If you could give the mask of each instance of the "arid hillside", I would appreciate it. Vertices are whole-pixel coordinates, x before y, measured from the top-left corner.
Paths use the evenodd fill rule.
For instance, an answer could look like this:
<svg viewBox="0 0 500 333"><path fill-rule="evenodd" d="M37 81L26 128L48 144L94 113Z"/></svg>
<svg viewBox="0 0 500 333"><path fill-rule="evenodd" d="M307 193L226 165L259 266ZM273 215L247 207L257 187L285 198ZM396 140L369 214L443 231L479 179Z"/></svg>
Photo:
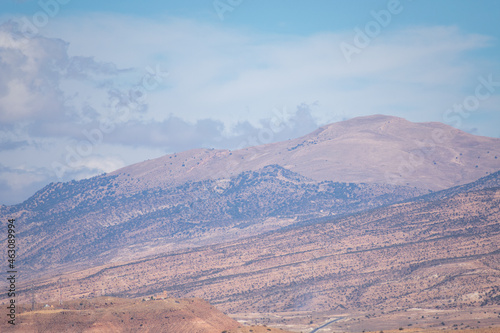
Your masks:
<svg viewBox="0 0 500 333"><path fill-rule="evenodd" d="M81 332L90 333L138 332L207 333L253 333L286 333L285 331L263 327L254 327L242 325L223 314L205 301L198 299L132 299L124 299L113 297L100 297L89 300L78 300L65 302L61 304L55 303L40 305L33 312L29 306L23 305L27 310L17 316L15 327L2 320L0 324L0 331L5 332Z"/></svg>
<svg viewBox="0 0 500 333"><path fill-rule="evenodd" d="M356 118L324 126L305 136L295 139L233 151L198 149L169 155L129 166L111 173L117 176L123 185L117 191L133 192L159 186L163 187L206 179L227 179L246 171L255 171L273 163L315 180L354 183L387 183L412 186L425 189L440 190L473 181L490 173L500 170L500 139L475 136L440 123L413 123L398 117L378 115Z"/></svg>
<svg viewBox="0 0 500 333"><path fill-rule="evenodd" d="M22 204L0 207L1 216L16 218L17 262L20 301L29 302L31 283L38 303L55 302L60 296L65 300L90 299L101 296L136 298L166 292L169 296L203 298L227 313L324 313L326 321L330 315L346 316L343 322L361 318L352 315L374 311L384 317L389 311L406 311L414 308L440 311L488 308L484 323L493 318L500 303L500 159L500 140L473 136L438 123L415 124L395 117L371 116L325 126L303 138L235 151L196 150L162 157L90 179L48 185ZM1 252L0 259L5 262L6 252Z"/></svg>
<svg viewBox="0 0 500 333"><path fill-rule="evenodd" d="M23 242L20 252L23 259L23 272L32 275L62 269L70 270L115 261L129 260L163 252L233 240L295 224L312 218L343 215L389 204L414 197L429 191L402 186L378 184L354 184L314 181L276 165L272 165L256 171L248 171L229 179L192 182L173 187L151 189L132 194L118 194L115 190L119 183L116 176L94 178L77 182L51 184L22 204L4 209L1 215L18 218L18 236Z"/></svg>
<svg viewBox="0 0 500 333"><path fill-rule="evenodd" d="M93 297L100 293L136 297L165 291L176 297L198 297L206 299L219 308L230 313L288 311L325 311L341 313L352 311L384 311L415 308L440 309L475 308L483 306L500 307L500 224L500 187L459 192L447 198L430 201L415 200L337 218L327 218L314 222L310 221L301 227L293 227L229 243L170 253L145 260L112 264L62 277L62 292L65 298ZM58 284L54 278L38 282L36 289L39 300L53 300ZM483 179L485 183L500 175L496 173Z"/></svg>
<svg viewBox="0 0 500 333"><path fill-rule="evenodd" d="M18 219L20 239L25 243L18 251L23 259L23 272L33 277L48 273L53 275L67 271L113 262L142 258L159 253L235 240L297 224L322 217L340 216L390 204L441 189L463 184L500 170L500 140L471 135L438 123L412 123L400 118L379 115L354 119L325 126L302 138L234 151L196 150L174 154L130 166L109 174L79 181L50 184L22 204L0 207L0 215Z"/></svg>

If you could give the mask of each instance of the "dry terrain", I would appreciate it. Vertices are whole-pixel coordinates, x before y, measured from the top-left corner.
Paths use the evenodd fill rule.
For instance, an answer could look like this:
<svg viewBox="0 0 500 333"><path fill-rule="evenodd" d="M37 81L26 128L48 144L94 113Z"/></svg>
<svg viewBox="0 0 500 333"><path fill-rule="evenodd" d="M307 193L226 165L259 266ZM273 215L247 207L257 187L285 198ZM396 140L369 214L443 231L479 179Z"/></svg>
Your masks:
<svg viewBox="0 0 500 333"><path fill-rule="evenodd" d="M484 306L476 308L449 309L445 310L418 308L405 309L397 308L387 311L372 311L346 312L341 314L329 312L285 312L232 314L231 317L247 325L256 324L279 328L296 332L308 333L318 329L317 333L362 332L374 331L378 332L383 331L384 333L398 331L399 333L410 332L448 332L458 330L468 332L500 332L500 312L497 306Z"/></svg>
<svg viewBox="0 0 500 333"><path fill-rule="evenodd" d="M0 331L5 332L90 332L100 333L115 332L147 332L188 333L253 333L286 333L286 331L262 326L245 326L228 317L203 300L197 299L150 299L126 299L111 297L100 297L95 299L68 301L61 304L55 302L39 305L32 312L30 306L24 304L25 311L17 316L15 327L3 321L0 324Z"/></svg>
<svg viewBox="0 0 500 333"><path fill-rule="evenodd" d="M324 126L306 136L281 142L242 149L234 151L222 150L197 149L169 155L129 166L111 173L118 176L123 185L117 191L133 191L160 186L169 187L173 183L183 184L188 181L196 181L206 179L226 179L246 171L254 171L271 164L277 164L311 179L322 181L365 183L391 183L427 189L440 190L456 185L468 183L493 172L500 170L500 139L472 135L441 123L413 123L401 118L390 116L374 115L356 118Z"/></svg>
<svg viewBox="0 0 500 333"><path fill-rule="evenodd" d="M428 191L402 186L375 184L334 183L330 181L316 182L276 165L270 165L260 170L246 172L225 181L200 181L169 188L158 188L127 195L116 195L116 177L100 177L76 182L53 184L40 191L24 203L10 208L2 214L18 220L17 238L23 242L18 255L24 258L22 271L33 278L47 272L53 275L58 272L95 266L112 261L128 260L183 248L218 243L258 234L318 217L343 215L396 202L429 192Z"/></svg>
<svg viewBox="0 0 500 333"><path fill-rule="evenodd" d="M79 181L50 184L22 204L0 207L0 215L16 219L18 301L29 303L33 293L38 306L64 299L69 304L86 304L99 297L118 297L135 300L160 294L178 298L202 298L241 321L297 331L327 332L421 328L454 330L499 326L500 284L500 139L473 136L439 123L412 123L397 117L371 116L328 125L302 138L234 151L200 149L170 155L130 166L109 174ZM127 319L111 314L99 316L85 315L84 308L65 311L56 307L18 315L29 325L39 319L47 325L66 316L86 317L81 321L86 329ZM0 260L6 262L6 251L1 251ZM154 301L146 307L168 304ZM192 322L207 322L197 317Z"/></svg>
<svg viewBox="0 0 500 333"><path fill-rule="evenodd" d="M19 238L23 243L18 254L24 258L22 271L31 278L57 274L112 262L143 258L160 253L235 240L297 224L304 220L348 214L393 203L437 190L470 182L500 170L500 139L480 137L468 134L439 123L412 123L400 118L379 115L354 119L325 126L301 138L236 151L196 150L173 154L127 167L109 174L79 181L50 184L23 203L12 206L0 206L0 215L19 219Z"/></svg>
<svg viewBox="0 0 500 333"><path fill-rule="evenodd" d="M107 265L38 282L35 291L39 302L49 302L58 296L59 278L63 299L96 297L102 294L135 297L164 292L175 297L197 297L209 300L216 307L228 313L257 313L294 312L325 313L329 316L348 314L352 320L354 312L372 313L359 321L389 313L412 311L416 308L434 313L457 310L478 313L477 309L488 309L488 320L482 321L483 325L500 324L496 312L500 311L500 188L479 189L478 183L472 190L429 201L417 199L344 217L326 219L233 242L176 252L138 261ZM461 316L447 323L460 324ZM483 180L485 184L491 184L491 178L497 174ZM433 325L442 323L436 318L432 318ZM354 331L361 327L350 322ZM475 327L470 321L463 326Z"/></svg>
<svg viewBox="0 0 500 333"><path fill-rule="evenodd" d="M458 330L454 328L452 329L421 329L415 328L417 329L412 329L404 330L404 332L409 333L448 333L455 332ZM483 328L481 329L468 329L464 330L464 333L498 333L500 329L496 328ZM387 330L383 332L386 333L402 333L401 330ZM367 330L367 333L380 333L380 331L368 332Z"/></svg>

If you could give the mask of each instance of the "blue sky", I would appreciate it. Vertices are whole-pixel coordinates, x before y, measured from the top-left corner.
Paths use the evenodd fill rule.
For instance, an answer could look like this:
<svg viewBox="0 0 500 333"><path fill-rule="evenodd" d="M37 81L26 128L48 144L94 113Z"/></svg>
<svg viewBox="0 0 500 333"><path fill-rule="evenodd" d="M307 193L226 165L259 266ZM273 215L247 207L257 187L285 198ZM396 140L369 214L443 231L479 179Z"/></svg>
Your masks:
<svg viewBox="0 0 500 333"><path fill-rule="evenodd" d="M103 12L145 17L152 19L160 19L166 15L223 24L233 27L246 28L268 33L286 33L306 35L320 31L343 30L350 30L356 22L360 24L370 19L369 12L373 10L381 9L387 6L388 1L373 0L367 1L338 0L296 1L276 0L272 1L262 0L243 0L240 5L229 5L236 9L224 16L224 22L220 21L213 7L214 1L206 0L176 1L163 1L159 0L143 2L133 0L123 1L71 0L65 5L60 5L63 10L62 15L83 15L94 12ZM498 15L500 11L500 3L496 1L417 0L411 1L400 0L401 4L411 10L411 15L406 15L393 24L392 30L408 25L457 25L466 30L481 33L498 35ZM41 9L38 1L28 0L22 1L2 1L2 12L13 15L32 15ZM241 1L235 0L234 4Z"/></svg>
<svg viewBox="0 0 500 333"><path fill-rule="evenodd" d="M0 204L19 203L50 182L85 178L168 153L199 147L236 149L243 146L273 142L303 135L324 124L360 116L379 113L400 116L412 121L439 121L477 135L500 137L500 1L432 1L428 0L352 1L287 1L241 0L147 1L8 0L0 2Z"/></svg>

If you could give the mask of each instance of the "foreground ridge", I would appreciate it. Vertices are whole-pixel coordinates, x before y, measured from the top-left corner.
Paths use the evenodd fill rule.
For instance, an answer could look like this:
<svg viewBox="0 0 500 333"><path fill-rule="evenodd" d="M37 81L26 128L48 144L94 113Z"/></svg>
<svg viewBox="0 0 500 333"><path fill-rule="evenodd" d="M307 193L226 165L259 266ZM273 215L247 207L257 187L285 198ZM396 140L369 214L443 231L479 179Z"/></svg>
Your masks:
<svg viewBox="0 0 500 333"><path fill-rule="evenodd" d="M87 299L40 305L33 311L27 311L19 315L16 326L0 324L2 332L29 332L33 331L42 332L132 332L140 331L149 332L200 333L247 333L251 332L260 333L266 332L275 333L279 332L286 333L282 330L260 326L245 326L228 317L205 301L198 299L182 299L166 298L162 296L152 296L141 299L128 299L113 297L100 297L88 300Z"/></svg>

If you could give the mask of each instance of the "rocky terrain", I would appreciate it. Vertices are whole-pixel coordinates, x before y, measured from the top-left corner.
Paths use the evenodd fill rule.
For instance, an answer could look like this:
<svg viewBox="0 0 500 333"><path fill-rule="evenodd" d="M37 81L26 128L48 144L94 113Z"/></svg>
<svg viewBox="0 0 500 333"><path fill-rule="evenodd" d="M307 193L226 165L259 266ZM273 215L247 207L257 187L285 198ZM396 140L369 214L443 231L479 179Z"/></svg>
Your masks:
<svg viewBox="0 0 500 333"><path fill-rule="evenodd" d="M109 174L79 181L50 184L22 204L0 207L0 215L20 220L19 236L26 242L20 250L23 260L23 271L33 277L103 264L107 262L141 258L158 253L234 240L293 225L305 220L348 214L409 199L433 191L464 184L500 170L500 139L473 136L439 123L412 123L400 118L380 115L353 119L325 126L302 138L234 151L194 150L170 155L130 166Z"/></svg>
<svg viewBox="0 0 500 333"><path fill-rule="evenodd" d="M428 192L420 189L394 185L321 182L311 180L277 165L272 165L256 171L247 171L231 179L190 182L170 188L154 188L131 194L118 194L115 190L119 183L116 176L104 176L76 182L51 184L22 204L4 209L2 213L18 219L20 228L18 237L25 242L22 248L24 272L33 275L55 270L80 268L112 261L144 257L158 252L221 242L246 237L297 223L304 220L325 216L343 215L404 200Z"/></svg>
<svg viewBox="0 0 500 333"><path fill-rule="evenodd" d="M434 311L488 307L500 310L500 224L500 187L479 188L500 182L500 172L477 181L474 186L464 186L449 197L432 200L416 199L341 217L331 217L233 242L170 253L143 260L103 266L62 276L62 293L64 298L92 298L101 294L132 297L164 292L175 297L198 297L209 300L214 306L229 313L270 313L288 311L326 312L331 315L361 311L385 313L420 308ZM37 297L43 302L53 300L59 287L58 281L53 278L40 282L36 287Z"/></svg>
<svg viewBox="0 0 500 333"><path fill-rule="evenodd" d="M21 204L0 207L0 214L6 218L16 218L18 247L17 257L19 300L27 303L34 294L38 305L53 302L61 298L68 302L89 301L98 297L119 297L136 300L158 294L179 298L202 298L242 322L266 324L295 331L316 329L335 318L328 329L344 331L393 328L397 325L419 325L426 328L457 329L485 328L497 325L500 311L500 159L500 139L477 137L438 123L412 123L396 117L370 116L325 126L302 138L234 151L200 149L170 155L130 166L109 174L79 181L50 184ZM48 324L63 315L56 311L45 317ZM81 321L88 330L101 322L86 320ZM26 313L24 318L33 323L38 313ZM437 317L448 319L441 328ZM404 316L409 311L422 320ZM6 262L6 252L1 252L0 260ZM112 322L118 318L104 316ZM459 311L458 317L450 311Z"/></svg>

